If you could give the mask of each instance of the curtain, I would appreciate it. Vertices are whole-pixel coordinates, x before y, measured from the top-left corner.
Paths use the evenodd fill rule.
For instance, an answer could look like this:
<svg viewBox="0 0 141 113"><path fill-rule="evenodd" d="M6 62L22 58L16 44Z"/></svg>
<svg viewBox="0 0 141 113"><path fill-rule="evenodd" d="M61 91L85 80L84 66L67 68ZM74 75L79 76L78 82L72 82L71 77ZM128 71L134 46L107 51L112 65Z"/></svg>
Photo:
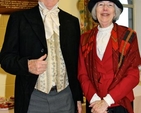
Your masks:
<svg viewBox="0 0 141 113"><path fill-rule="evenodd" d="M92 18L91 14L88 9L87 6L88 2L90 1L88 0L78 0L77 5L77 9L79 10L80 16L80 23L81 33L83 33L91 29L96 25L98 24L95 22L94 21Z"/></svg>

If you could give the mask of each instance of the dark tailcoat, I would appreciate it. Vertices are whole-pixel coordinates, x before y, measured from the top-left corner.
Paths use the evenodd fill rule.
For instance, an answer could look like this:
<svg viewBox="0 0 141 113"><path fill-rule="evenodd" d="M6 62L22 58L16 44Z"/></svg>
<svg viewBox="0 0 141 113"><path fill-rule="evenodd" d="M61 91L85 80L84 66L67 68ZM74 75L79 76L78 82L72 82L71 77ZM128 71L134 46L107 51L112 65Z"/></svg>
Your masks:
<svg viewBox="0 0 141 113"><path fill-rule="evenodd" d="M16 75L15 86L15 113L27 113L30 97L36 83L38 76L33 74L29 73L28 68L28 63L27 65L28 60L32 59L36 59L40 57L45 54L48 54L47 45L45 36L45 32L43 23L39 10L38 6L34 7L34 8L18 12L11 14L8 23L6 31L5 38L2 49L0 55L0 59L1 67L7 72ZM82 99L82 96L79 84L77 78L77 68L78 52L80 33L79 22L77 18L65 12L60 9L59 15L60 27L60 43L62 52L65 62L67 70L69 81L70 86L73 96L75 104L76 106L76 101Z"/></svg>

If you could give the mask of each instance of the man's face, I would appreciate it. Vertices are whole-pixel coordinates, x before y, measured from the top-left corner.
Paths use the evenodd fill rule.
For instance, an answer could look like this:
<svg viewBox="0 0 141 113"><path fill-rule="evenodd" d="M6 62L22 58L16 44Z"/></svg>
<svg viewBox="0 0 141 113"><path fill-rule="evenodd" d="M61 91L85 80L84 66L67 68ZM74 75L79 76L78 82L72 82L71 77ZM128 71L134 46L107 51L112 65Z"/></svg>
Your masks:
<svg viewBox="0 0 141 113"><path fill-rule="evenodd" d="M52 7L53 7L57 4L59 0L41 0L39 1L43 2L48 9L52 9Z"/></svg>

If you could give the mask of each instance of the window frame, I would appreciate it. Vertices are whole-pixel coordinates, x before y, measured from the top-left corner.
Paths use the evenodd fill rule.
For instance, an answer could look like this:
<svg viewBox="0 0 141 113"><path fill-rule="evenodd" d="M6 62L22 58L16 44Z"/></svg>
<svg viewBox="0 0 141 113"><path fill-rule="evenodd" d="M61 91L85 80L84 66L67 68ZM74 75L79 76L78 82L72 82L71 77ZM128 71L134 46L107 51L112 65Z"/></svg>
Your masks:
<svg viewBox="0 0 141 113"><path fill-rule="evenodd" d="M134 29L134 22L135 24L134 20L134 16L135 18L134 13L134 8L135 10L134 5L134 0L132 0L132 4L127 3L129 4L121 4L123 5L123 8L131 8L132 10L132 21L131 19L132 23L132 25L131 27L129 22L128 24L128 28L129 27L133 29ZM121 0L119 1L122 3ZM128 19L130 19L129 16ZM127 1L128 3L128 0ZM128 12L128 14L129 14L129 13ZM120 17L119 18L120 20Z"/></svg>

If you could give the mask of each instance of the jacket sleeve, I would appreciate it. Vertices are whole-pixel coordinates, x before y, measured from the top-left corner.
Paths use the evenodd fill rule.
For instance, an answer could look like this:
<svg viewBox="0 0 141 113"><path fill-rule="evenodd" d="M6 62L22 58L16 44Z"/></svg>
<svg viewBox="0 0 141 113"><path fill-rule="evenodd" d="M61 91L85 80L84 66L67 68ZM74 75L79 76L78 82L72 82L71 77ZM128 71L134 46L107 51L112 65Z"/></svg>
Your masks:
<svg viewBox="0 0 141 113"><path fill-rule="evenodd" d="M1 66L5 71L10 73L13 74L21 73L23 74L28 72L27 63L27 59L26 57L22 58L20 58L19 53L19 44L20 46L18 35L19 31L18 30L19 22L19 18L16 18L18 17L12 14L9 18L7 26L6 31L5 37L2 49L0 55L0 62Z"/></svg>

